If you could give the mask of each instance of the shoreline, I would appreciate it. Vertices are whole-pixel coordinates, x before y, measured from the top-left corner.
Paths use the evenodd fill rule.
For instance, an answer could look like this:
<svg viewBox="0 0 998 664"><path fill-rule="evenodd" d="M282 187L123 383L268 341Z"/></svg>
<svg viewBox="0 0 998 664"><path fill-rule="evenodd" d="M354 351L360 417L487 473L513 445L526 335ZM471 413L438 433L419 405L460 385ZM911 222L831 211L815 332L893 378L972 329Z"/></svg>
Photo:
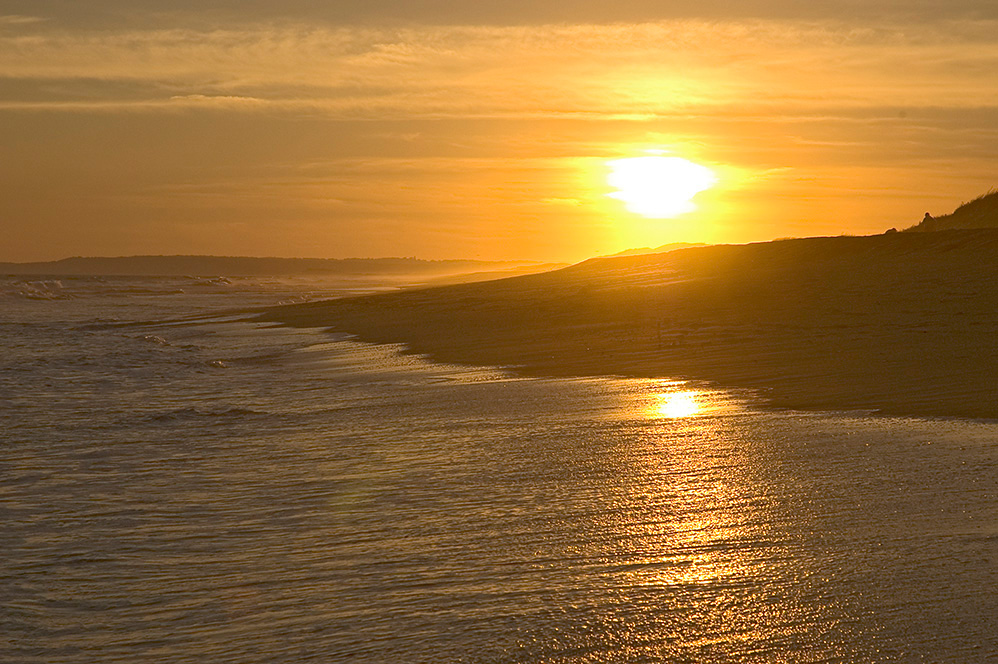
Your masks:
<svg viewBox="0 0 998 664"><path fill-rule="evenodd" d="M663 254L595 259L556 271L492 281L379 294L280 307L261 314L257 320L352 333L359 341L405 344L409 351L444 363L508 367L526 376L613 376L686 380L757 393L768 406L801 410L872 411L880 415L933 416L984 419L998 418L998 230L976 230L858 237L810 238L751 244L686 248Z"/></svg>

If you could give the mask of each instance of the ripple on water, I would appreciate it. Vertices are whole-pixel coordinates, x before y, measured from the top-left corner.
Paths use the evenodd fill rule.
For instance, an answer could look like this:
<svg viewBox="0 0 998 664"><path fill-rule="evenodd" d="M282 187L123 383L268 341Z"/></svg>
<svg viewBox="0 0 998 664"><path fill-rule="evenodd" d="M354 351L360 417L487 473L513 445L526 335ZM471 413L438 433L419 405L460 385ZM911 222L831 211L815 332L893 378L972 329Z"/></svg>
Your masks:
<svg viewBox="0 0 998 664"><path fill-rule="evenodd" d="M21 662L398 661L535 662L984 661L998 653L998 545L993 498L998 488L998 427L993 423L872 418L860 415L761 411L748 396L678 382L607 379L547 380L514 378L501 371L435 366L421 359L308 331L265 330L226 322L156 327L162 345L112 327L66 338L44 324L25 354L47 360L26 373L0 357L0 404L9 414L0 436L0 510L4 547L0 660ZM197 361L226 357L226 371L209 371ZM668 405L678 393L684 408Z"/></svg>

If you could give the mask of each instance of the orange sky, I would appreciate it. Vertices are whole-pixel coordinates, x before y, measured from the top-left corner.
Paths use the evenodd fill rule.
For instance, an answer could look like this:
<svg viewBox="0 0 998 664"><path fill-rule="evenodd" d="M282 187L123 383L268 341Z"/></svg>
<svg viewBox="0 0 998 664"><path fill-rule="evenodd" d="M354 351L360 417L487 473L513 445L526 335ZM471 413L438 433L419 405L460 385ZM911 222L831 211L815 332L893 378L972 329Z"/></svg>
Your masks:
<svg viewBox="0 0 998 664"><path fill-rule="evenodd" d="M516 1L486 8L443 2L345 1L318 11L308 3L224 2L203 12L196 3L99 0L80 6L7 0L0 16L0 230L0 261L50 260L67 256L186 253L333 257L411 255L427 258L579 260L592 255L679 241L742 242L792 236L877 232L918 222L926 210L941 214L997 185L993 175L998 157L998 10L982 2L956 1L940 16L914 3L837 1L813 9L789 2L677 2L666 15L651 2L529 4ZM644 154L661 149L712 167L719 185L697 197L698 210L675 219L645 219L627 211L606 184L607 160Z"/></svg>

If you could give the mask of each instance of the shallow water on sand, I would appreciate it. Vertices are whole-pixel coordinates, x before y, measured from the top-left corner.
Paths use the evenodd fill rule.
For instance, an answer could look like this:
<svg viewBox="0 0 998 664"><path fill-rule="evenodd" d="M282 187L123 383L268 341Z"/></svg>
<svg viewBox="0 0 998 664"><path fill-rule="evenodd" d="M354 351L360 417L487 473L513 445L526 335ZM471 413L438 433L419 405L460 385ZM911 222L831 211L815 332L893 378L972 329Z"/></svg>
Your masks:
<svg viewBox="0 0 998 664"><path fill-rule="evenodd" d="M314 331L267 328L225 317L132 327L106 323L175 318L288 299L301 285L246 283L177 288L167 280L110 287L64 280L49 296L16 295L10 282L0 305L0 660L16 662L437 662L808 662L983 662L998 659L998 423L879 418L861 414L766 411L749 395L735 395L667 381L610 379L520 380L499 371L442 366Z"/></svg>

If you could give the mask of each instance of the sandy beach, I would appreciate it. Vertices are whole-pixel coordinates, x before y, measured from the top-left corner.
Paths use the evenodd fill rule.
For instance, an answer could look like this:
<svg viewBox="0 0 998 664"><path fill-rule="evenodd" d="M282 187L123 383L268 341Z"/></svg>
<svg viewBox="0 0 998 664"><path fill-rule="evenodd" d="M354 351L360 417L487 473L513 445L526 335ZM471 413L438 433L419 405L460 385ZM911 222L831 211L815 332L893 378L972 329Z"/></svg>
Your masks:
<svg viewBox="0 0 998 664"><path fill-rule="evenodd" d="M511 367L524 374L559 376L609 375L675 378L752 390L774 407L829 410L860 409L888 414L998 418L998 291L998 230L965 230L918 234L894 233L878 236L806 238L742 245L723 245L689 248L662 254L595 259L557 271L481 283L412 290L284 307L265 312L264 320L352 333L362 341L406 344L409 350L445 362Z"/></svg>

